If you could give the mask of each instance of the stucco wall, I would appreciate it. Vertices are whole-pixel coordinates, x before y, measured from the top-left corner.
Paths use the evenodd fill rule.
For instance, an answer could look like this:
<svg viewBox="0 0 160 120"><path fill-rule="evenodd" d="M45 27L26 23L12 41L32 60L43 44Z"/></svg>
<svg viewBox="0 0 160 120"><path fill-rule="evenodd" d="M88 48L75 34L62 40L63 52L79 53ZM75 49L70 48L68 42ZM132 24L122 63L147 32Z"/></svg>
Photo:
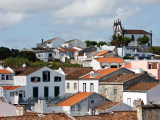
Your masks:
<svg viewBox="0 0 160 120"><path fill-rule="evenodd" d="M78 83L78 80L65 80L65 86L66 90L65 88L65 93L77 93L78 91L78 85L79 87ZM77 85L77 89L74 89L74 83L76 83ZM69 83L69 89L67 89L67 83Z"/></svg>

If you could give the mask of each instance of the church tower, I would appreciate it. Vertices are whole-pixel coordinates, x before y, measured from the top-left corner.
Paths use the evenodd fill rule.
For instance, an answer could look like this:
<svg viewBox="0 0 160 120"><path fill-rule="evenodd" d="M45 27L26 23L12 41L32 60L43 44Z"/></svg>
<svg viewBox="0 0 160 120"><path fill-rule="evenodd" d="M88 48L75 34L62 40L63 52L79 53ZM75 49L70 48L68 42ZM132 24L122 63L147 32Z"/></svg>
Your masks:
<svg viewBox="0 0 160 120"><path fill-rule="evenodd" d="M115 36L119 35L123 35L122 25L120 20L118 18L118 22L116 19L116 23L114 20L114 26L113 27L114 31L114 35L117 35Z"/></svg>

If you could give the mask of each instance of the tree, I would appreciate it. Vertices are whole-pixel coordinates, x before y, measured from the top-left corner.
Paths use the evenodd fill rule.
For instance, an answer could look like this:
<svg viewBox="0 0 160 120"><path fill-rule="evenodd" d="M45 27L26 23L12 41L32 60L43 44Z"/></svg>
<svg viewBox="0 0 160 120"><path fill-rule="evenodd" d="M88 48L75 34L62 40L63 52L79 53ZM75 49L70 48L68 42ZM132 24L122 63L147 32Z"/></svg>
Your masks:
<svg viewBox="0 0 160 120"><path fill-rule="evenodd" d="M19 52L19 53L17 57L27 58L29 61L36 62L38 60L35 53L31 51L23 51Z"/></svg>
<svg viewBox="0 0 160 120"><path fill-rule="evenodd" d="M160 55L160 47L155 47L151 46L148 50L148 52L152 52L151 53Z"/></svg>
<svg viewBox="0 0 160 120"><path fill-rule="evenodd" d="M9 48L4 47L0 47L0 60L3 60L7 58L12 56L12 53Z"/></svg>
<svg viewBox="0 0 160 120"><path fill-rule="evenodd" d="M143 45L149 42L149 40L150 40L148 36L144 35L146 36L144 36L141 38L140 38L139 42Z"/></svg>
<svg viewBox="0 0 160 120"><path fill-rule="evenodd" d="M90 41L90 45L94 46L98 44L97 43L96 41Z"/></svg>
<svg viewBox="0 0 160 120"><path fill-rule="evenodd" d="M124 38L121 34L121 36L117 36L113 35L111 40L110 45L114 46L118 46L119 47L124 46L131 42L131 39L128 37L124 36Z"/></svg>
<svg viewBox="0 0 160 120"><path fill-rule="evenodd" d="M9 58L4 59L5 66L16 66L23 67L21 66L25 63L28 68L31 64L32 64L29 60L25 58L21 58L17 57L13 58L9 57Z"/></svg>
<svg viewBox="0 0 160 120"><path fill-rule="evenodd" d="M107 43L103 41L101 41L97 43L97 47L100 47L98 46L102 45L100 46L107 45Z"/></svg>
<svg viewBox="0 0 160 120"><path fill-rule="evenodd" d="M87 47L91 45L91 41L87 40L85 42L87 46Z"/></svg>

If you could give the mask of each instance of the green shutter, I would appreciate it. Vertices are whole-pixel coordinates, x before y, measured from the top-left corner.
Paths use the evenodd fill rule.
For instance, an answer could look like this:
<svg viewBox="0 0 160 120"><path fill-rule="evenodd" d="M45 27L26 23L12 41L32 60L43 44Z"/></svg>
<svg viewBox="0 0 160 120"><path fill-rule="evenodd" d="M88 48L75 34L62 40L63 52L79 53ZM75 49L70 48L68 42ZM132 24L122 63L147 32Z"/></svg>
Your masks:
<svg viewBox="0 0 160 120"><path fill-rule="evenodd" d="M31 77L31 82L34 82L34 77Z"/></svg>
<svg viewBox="0 0 160 120"><path fill-rule="evenodd" d="M38 82L40 82L40 77L38 77Z"/></svg>
<svg viewBox="0 0 160 120"><path fill-rule="evenodd" d="M48 71L48 81L50 81L50 71Z"/></svg>

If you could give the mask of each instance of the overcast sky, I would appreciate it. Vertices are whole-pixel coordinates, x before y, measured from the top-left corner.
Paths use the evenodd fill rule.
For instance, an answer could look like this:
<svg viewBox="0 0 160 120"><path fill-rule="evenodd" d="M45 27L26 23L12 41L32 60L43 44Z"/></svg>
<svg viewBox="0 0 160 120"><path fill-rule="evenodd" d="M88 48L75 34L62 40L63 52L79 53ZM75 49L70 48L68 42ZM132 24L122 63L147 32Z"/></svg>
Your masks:
<svg viewBox="0 0 160 120"><path fill-rule="evenodd" d="M83 41L87 40L104 41L108 42L110 37L113 35L113 24L115 19L120 19L125 29L141 29L150 32L151 29L153 33L153 46L160 46L160 10L160 0L0 0L0 46L17 49L36 47L36 43L40 43L43 37L44 41L57 37L61 37L67 41L71 39L79 39Z"/></svg>

